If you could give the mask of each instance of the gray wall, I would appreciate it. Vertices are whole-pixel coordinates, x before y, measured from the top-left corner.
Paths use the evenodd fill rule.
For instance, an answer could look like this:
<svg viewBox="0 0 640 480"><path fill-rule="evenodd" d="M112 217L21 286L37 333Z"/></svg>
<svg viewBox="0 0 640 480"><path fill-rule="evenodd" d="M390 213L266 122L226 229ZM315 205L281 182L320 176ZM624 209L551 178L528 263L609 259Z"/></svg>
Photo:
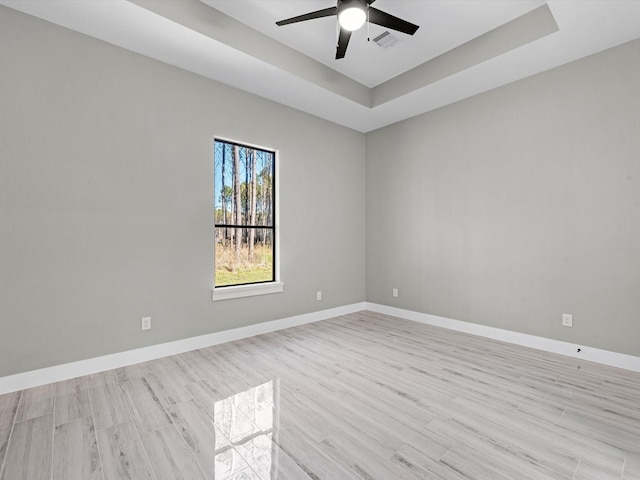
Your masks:
<svg viewBox="0 0 640 480"><path fill-rule="evenodd" d="M0 306L0 376L348 304L364 301L365 186L364 181L365 139L363 135L0 6ZM212 143L216 135L280 150L281 271L285 293L211 303L213 230ZM140 316L152 315L153 329L140 332ZM323 290L323 301L316 301L316 290Z"/></svg>
<svg viewBox="0 0 640 480"><path fill-rule="evenodd" d="M0 368L0 376L357 302L369 301L640 356L640 268L638 250L640 243L640 94L640 42L635 42L366 135L345 129L93 39L0 7ZM212 142L215 135L280 149L281 265L285 293L212 303ZM138 324L142 315L152 315L153 330L141 333ZM561 328L561 313L574 313L574 329ZM315 290L323 290L323 302L315 301ZM401 291L397 299L390 295L394 286Z"/></svg>
<svg viewBox="0 0 640 480"><path fill-rule="evenodd" d="M369 134L367 140L367 301L640 356L640 86L640 40L628 44ZM574 328L561 327L561 313L574 314ZM392 298L392 287L399 288L399 298Z"/></svg>

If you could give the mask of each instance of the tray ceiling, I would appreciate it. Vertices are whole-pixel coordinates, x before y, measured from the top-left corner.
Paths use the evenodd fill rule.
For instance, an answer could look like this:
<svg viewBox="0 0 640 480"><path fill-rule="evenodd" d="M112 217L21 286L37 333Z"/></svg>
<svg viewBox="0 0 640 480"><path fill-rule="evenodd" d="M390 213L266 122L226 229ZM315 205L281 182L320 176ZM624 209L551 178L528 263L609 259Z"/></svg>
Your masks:
<svg viewBox="0 0 640 480"><path fill-rule="evenodd" d="M274 25L277 20L332 6L332 0L115 0L93 1L63 0L0 0L0 4L63 26L362 132L370 131L584 57L640 37L640 2L635 0L376 0L376 8L421 25L414 37L391 31L397 41L391 48L382 48L371 40L387 30L377 26L364 27L353 34L345 59L334 60L337 29L334 16L282 27Z"/></svg>

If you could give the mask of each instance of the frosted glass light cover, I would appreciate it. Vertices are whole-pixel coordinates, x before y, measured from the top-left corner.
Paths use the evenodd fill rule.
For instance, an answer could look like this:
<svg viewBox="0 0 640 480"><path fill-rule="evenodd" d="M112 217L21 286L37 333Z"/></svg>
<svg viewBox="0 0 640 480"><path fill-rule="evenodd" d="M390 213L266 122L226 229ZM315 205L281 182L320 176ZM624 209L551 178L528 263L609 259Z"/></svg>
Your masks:
<svg viewBox="0 0 640 480"><path fill-rule="evenodd" d="M341 26L345 29L349 31L354 31L359 29L364 23L366 19L366 15L364 11L360 8L354 7L350 7L352 8L347 8L340 12L338 19Z"/></svg>

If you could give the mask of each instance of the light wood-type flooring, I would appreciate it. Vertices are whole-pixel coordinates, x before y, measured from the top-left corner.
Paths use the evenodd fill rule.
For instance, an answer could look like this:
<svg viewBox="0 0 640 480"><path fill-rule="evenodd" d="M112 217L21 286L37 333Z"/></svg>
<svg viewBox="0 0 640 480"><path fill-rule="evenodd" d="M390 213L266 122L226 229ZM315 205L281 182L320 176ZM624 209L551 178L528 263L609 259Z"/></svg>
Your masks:
<svg viewBox="0 0 640 480"><path fill-rule="evenodd" d="M347 480L479 479L494 480L517 479L578 480L640 479L640 374L586 362L368 312L362 312L119 369L0 396L0 459L2 480L214 479Z"/></svg>

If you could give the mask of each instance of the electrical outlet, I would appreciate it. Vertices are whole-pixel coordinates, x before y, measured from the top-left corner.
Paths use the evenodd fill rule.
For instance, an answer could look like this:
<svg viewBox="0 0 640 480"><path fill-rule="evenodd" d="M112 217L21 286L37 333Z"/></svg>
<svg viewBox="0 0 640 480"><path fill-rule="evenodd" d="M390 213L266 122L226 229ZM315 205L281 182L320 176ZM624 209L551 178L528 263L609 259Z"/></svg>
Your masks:
<svg viewBox="0 0 640 480"><path fill-rule="evenodd" d="M392 292L393 297L398 297L398 289L393 287Z"/></svg>
<svg viewBox="0 0 640 480"><path fill-rule="evenodd" d="M563 314L562 317L562 325L565 327L572 327L573 325L572 314Z"/></svg>
<svg viewBox="0 0 640 480"><path fill-rule="evenodd" d="M141 330L147 330L151 329L151 317L149 316L145 317L142 317L141 320Z"/></svg>
<svg viewBox="0 0 640 480"><path fill-rule="evenodd" d="M318 301L322 300L322 291L317 291L317 295L316 296Z"/></svg>

